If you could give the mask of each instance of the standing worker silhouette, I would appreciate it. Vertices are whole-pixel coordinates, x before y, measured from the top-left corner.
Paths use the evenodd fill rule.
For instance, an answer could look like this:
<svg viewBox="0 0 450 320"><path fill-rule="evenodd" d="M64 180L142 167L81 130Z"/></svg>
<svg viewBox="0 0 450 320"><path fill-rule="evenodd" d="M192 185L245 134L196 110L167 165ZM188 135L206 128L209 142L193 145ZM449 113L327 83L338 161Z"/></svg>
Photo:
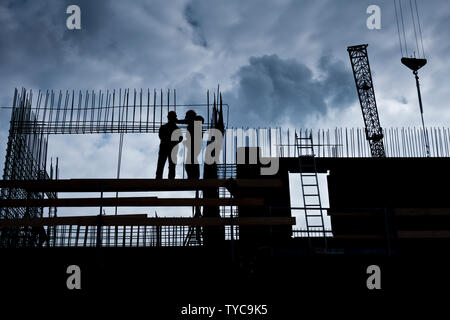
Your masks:
<svg viewBox="0 0 450 320"><path fill-rule="evenodd" d="M183 140L180 136L178 141L171 141L172 133L179 128L176 123L177 121L177 115L175 111L169 111L167 116L168 122L160 127L159 132L160 144L156 174L156 179L161 179L163 174L164 167L167 159L169 163L169 168L168 179L174 179L175 177L176 162L174 162L171 156L172 151L174 148L178 148L178 144Z"/></svg>
<svg viewBox="0 0 450 320"><path fill-rule="evenodd" d="M200 179L200 172L198 160L198 155L200 154L202 146L202 125L204 121L203 117L196 114L197 113L193 110L186 111L185 120L178 120L177 123L187 124L187 132L189 133L187 136L187 148L188 160L185 166L186 171L188 179Z"/></svg>
<svg viewBox="0 0 450 320"><path fill-rule="evenodd" d="M186 143L187 151L187 157L185 167L188 179L200 179L200 170L198 160L198 155L200 154L202 147L202 138L203 134L202 129L202 125L204 121L204 118L196 114L197 113L193 110L186 111L185 120L178 120L177 123L187 124L187 139ZM199 206L195 206L194 217L201 217L201 211ZM196 228L196 238L199 239L201 233L200 228ZM199 198L199 190L196 190L196 198Z"/></svg>

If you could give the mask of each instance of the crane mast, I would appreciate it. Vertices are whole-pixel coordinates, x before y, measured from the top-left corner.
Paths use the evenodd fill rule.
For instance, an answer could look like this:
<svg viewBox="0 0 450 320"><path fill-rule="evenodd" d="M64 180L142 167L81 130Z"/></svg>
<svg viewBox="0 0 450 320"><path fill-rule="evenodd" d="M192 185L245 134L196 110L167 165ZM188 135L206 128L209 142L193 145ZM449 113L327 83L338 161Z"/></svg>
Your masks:
<svg viewBox="0 0 450 320"><path fill-rule="evenodd" d="M383 131L380 124L375 95L367 51L367 44L362 44L364 45L351 46L347 49L349 54L352 67L357 90L365 124L366 139L369 141L372 157L385 157L385 151L383 141Z"/></svg>

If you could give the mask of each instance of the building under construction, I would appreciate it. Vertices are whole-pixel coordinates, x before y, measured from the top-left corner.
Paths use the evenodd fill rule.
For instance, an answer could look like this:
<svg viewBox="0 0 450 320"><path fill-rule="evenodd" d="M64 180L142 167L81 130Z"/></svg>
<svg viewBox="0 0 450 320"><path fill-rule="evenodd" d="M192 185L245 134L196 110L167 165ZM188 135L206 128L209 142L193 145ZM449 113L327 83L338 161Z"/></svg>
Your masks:
<svg viewBox="0 0 450 320"><path fill-rule="evenodd" d="M407 288L409 277L416 272L428 273L426 281L418 275L417 286L432 286L442 279L447 264L443 262L450 243L450 205L445 183L450 180L450 131L446 128L380 128L366 46L349 47L356 84L366 128L338 128L331 130L290 130L281 128L246 130L228 127L228 114L233 111L222 99L220 92L207 96L206 103L195 105L177 105L175 92L125 90L101 92L40 92L36 95L24 89L15 91L11 111L10 128L1 190L0 211L0 241L3 273L26 274L31 262L36 273L35 284L73 294L65 288L64 266L75 264L87 270L83 282L83 294L118 294L132 288L143 288L153 298L169 295L178 303L190 300L217 303L208 293L214 292L214 297L243 297L249 293L255 299L276 299L285 287L293 286L295 291L339 290L345 287L360 291L366 290L367 266L375 264L386 270L386 287L393 292ZM47 146L53 134L98 134L157 133L169 110L183 111L193 109L205 116L204 131L215 128L224 134L220 163L202 164L202 180L179 179L59 179L59 167L47 160ZM141 207L192 207L192 217L165 217L163 212L158 214L104 215L103 208L134 207L142 214ZM98 208L98 215L59 216L58 209L63 207ZM158 193L168 191L192 191L192 198L159 198ZM261 170L269 166L271 159L277 159L278 169L273 175L262 175ZM98 193L97 197L68 198L66 193ZM152 196L128 197L123 195L130 192L149 192ZM22 280L18 277L11 286L20 291ZM303 205L292 206L294 193ZM108 280L118 274L127 274L113 283ZM297 175L299 183L293 184L291 177ZM106 197L103 193L117 193L116 197Z"/></svg>

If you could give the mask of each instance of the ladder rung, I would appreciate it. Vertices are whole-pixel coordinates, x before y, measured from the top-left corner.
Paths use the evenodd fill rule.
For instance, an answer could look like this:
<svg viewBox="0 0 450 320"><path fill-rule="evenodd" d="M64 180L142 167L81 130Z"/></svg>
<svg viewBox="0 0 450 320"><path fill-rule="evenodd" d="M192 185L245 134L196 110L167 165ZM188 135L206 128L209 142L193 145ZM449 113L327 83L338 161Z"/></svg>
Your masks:
<svg viewBox="0 0 450 320"><path fill-rule="evenodd" d="M317 197L320 195L316 194L304 194L305 197Z"/></svg>
<svg viewBox="0 0 450 320"><path fill-rule="evenodd" d="M318 187L318 184L303 184L304 187L311 187L315 186Z"/></svg>

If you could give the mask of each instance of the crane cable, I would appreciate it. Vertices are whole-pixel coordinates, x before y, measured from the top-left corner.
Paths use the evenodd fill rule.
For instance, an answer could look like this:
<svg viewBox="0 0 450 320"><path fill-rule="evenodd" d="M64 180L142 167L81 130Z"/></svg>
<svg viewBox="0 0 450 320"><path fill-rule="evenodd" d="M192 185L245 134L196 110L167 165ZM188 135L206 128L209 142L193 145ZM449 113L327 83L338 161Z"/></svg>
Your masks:
<svg viewBox="0 0 450 320"><path fill-rule="evenodd" d="M420 52L419 48L416 27L415 19L414 15L413 10L412 0L409 0L410 7L411 11L411 14L413 26L415 39L417 52L420 58ZM414 55L415 57L415 52Z"/></svg>
<svg viewBox="0 0 450 320"><path fill-rule="evenodd" d="M394 0L395 12L396 19L397 31L399 42L401 53L402 58L403 56L403 48L402 41L400 33L400 29L398 15L396 0Z"/></svg>
<svg viewBox="0 0 450 320"><path fill-rule="evenodd" d="M408 57L408 51L406 39L405 25L404 23L403 10L401 2L403 0L399 0L400 13L402 22L403 34L405 46L406 54Z"/></svg>
<svg viewBox="0 0 450 320"><path fill-rule="evenodd" d="M420 19L418 10L417 1L418 0L413 0L415 1L415 5L417 17L418 26L420 38L422 50L423 58L425 58L425 53L424 49L422 33Z"/></svg>
<svg viewBox="0 0 450 320"><path fill-rule="evenodd" d="M421 57L425 58L425 53L423 41L423 38L417 0L409 0L409 4L411 12L412 26L413 26L415 41L415 45L417 52L418 57L421 58ZM401 54L403 57L405 53L407 57L409 56L407 39L406 34L405 21L405 17L403 11L402 0L398 0L398 5L396 0L394 0L395 13L397 29L398 36L400 47ZM414 50L414 58L416 54ZM412 47L414 48L414 44Z"/></svg>

